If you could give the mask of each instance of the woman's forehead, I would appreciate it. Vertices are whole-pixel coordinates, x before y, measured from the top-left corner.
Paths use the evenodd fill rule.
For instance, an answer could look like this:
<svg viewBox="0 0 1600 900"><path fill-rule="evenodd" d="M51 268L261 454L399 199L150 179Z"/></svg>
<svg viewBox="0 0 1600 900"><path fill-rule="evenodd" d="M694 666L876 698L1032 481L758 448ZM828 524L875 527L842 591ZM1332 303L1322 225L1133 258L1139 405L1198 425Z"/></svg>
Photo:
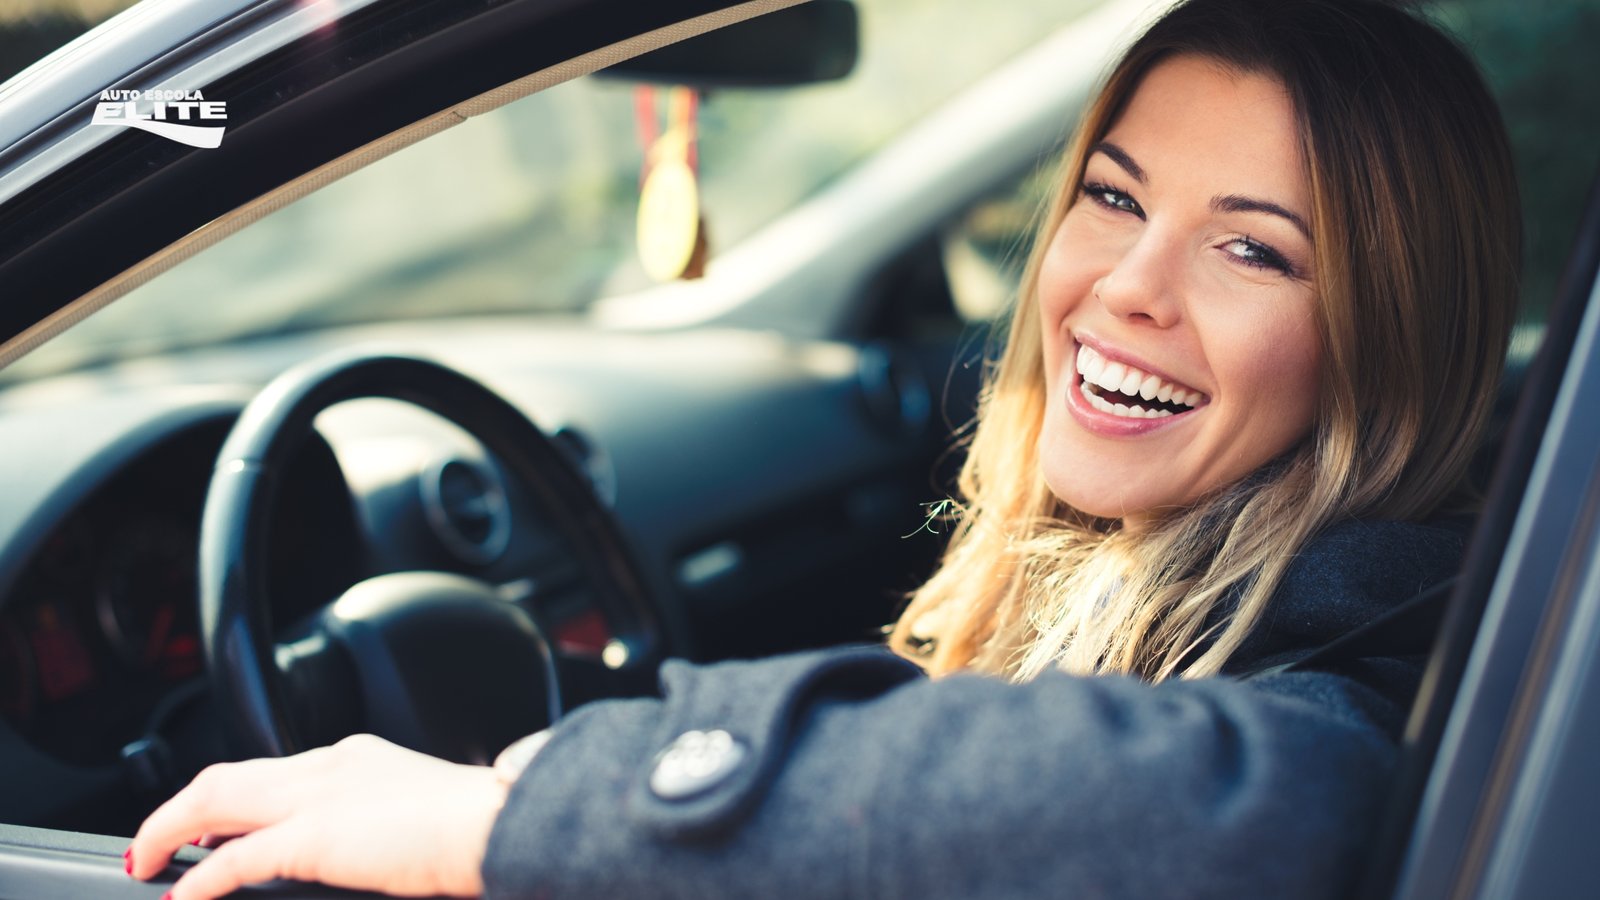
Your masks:
<svg viewBox="0 0 1600 900"><path fill-rule="evenodd" d="M1284 84L1272 75L1242 71L1206 57L1185 55L1162 60L1147 72L1104 139L1124 151L1154 185L1181 177L1225 193L1270 194L1276 201L1309 211L1309 180L1302 154L1293 102Z"/></svg>

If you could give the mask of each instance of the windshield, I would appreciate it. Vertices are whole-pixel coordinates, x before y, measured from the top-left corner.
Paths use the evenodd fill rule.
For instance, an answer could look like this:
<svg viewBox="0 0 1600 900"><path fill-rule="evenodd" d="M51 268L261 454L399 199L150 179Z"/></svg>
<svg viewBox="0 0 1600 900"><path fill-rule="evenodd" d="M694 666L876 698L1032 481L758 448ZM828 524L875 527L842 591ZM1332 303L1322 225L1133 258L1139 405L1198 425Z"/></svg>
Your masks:
<svg viewBox="0 0 1600 900"><path fill-rule="evenodd" d="M353 323L472 314L579 314L595 299L648 287L634 242L643 150L636 84L585 77L535 94L428 138L281 209L153 279L5 371L7 381L177 348ZM721 90L700 97L696 122L701 203L711 258L795 206L947 99L1095 4L1093 0L1016 0L974 17L967 6L919 0L860 0L861 54L855 72L841 81L790 89Z"/></svg>

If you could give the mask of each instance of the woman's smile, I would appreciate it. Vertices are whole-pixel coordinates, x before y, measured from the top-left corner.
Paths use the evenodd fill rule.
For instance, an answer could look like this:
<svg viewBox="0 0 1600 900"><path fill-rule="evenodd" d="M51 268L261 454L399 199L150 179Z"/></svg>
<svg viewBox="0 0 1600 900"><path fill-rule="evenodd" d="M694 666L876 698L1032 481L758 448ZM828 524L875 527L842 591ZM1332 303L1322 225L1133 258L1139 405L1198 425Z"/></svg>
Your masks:
<svg viewBox="0 0 1600 900"><path fill-rule="evenodd" d="M1066 380L1070 385L1065 398L1072 414L1086 429L1108 436L1129 436L1142 434L1186 420L1207 404L1210 398L1203 392L1168 376L1153 367L1134 360L1125 352L1109 348L1086 335L1080 335L1073 341L1075 370Z"/></svg>

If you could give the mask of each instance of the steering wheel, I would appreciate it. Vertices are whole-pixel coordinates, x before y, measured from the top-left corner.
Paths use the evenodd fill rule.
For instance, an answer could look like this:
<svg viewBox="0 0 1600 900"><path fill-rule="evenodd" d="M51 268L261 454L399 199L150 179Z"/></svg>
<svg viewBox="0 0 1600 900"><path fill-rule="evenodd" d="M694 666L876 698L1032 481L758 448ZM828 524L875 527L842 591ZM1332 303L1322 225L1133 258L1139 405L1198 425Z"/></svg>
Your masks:
<svg viewBox="0 0 1600 900"><path fill-rule="evenodd" d="M282 644L275 643L265 579L270 517L281 479L320 411L346 400L371 397L399 399L437 414L468 431L500 463L514 492L520 486L540 518L561 535L586 581L587 594L630 650L628 668L646 666L657 631L638 570L618 528L584 474L522 413L482 383L440 363L406 355L348 351L296 366L274 380L245 408L222 447L206 498L199 549L201 640L230 751L247 756L283 756L363 730L449 760L483 763L516 738L539 729L559 715L565 699L550 648L530 615L486 581L453 573L416 571L380 575L355 584Z"/></svg>

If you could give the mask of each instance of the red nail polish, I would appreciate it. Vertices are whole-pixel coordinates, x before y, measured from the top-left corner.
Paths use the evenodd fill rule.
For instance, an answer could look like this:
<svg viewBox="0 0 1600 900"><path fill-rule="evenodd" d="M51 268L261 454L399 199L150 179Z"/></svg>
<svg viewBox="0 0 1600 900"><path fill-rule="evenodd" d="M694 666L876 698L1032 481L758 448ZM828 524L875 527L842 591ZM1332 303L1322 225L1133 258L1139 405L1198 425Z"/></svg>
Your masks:
<svg viewBox="0 0 1600 900"><path fill-rule="evenodd" d="M160 900L172 900L172 896L170 891L163 894Z"/></svg>
<svg viewBox="0 0 1600 900"><path fill-rule="evenodd" d="M125 873L131 876L133 865L131 854L131 847L123 852Z"/></svg>

